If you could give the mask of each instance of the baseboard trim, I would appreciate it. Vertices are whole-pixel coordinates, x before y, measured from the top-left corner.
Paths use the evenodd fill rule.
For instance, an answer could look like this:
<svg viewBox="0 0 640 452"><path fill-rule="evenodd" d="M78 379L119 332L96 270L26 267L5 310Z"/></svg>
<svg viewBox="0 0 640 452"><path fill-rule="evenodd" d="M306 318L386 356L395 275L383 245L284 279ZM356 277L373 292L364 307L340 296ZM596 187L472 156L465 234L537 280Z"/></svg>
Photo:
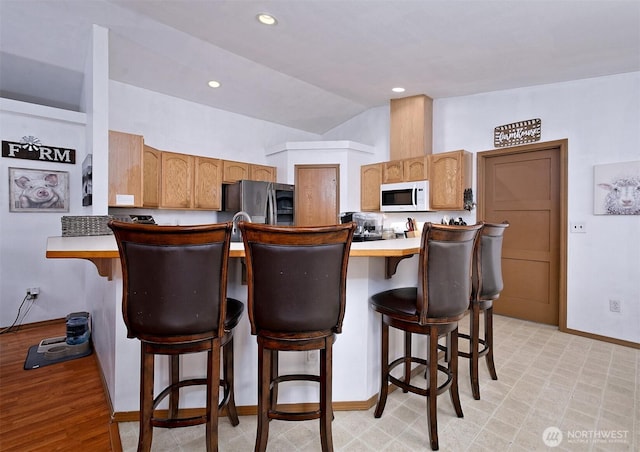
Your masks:
<svg viewBox="0 0 640 452"><path fill-rule="evenodd" d="M12 329L19 330L25 330L47 326L59 324L66 324L66 318L59 318L57 319L53 319L24 324L19 325L15 325ZM9 328L10 326L0 327L0 329Z"/></svg>
<svg viewBox="0 0 640 452"><path fill-rule="evenodd" d="M354 401L334 402L333 407L334 411L356 411L361 410L365 411L371 408L375 403L377 399L377 395L373 395L370 399L362 401ZM291 412L310 411L318 409L319 403L297 403L295 404L279 404L278 409L282 411ZM117 412L113 414L113 422L137 422L139 419L139 411L129 411L127 412ZM257 405L252 405L248 406L237 406L237 412L239 416L244 416L257 415L258 411ZM179 409L179 415L185 417L200 416L206 412L204 408ZM156 415L160 417L167 416L167 410L156 410ZM225 408L218 416L223 417L227 416Z"/></svg>
<svg viewBox="0 0 640 452"><path fill-rule="evenodd" d="M640 343L613 338L606 336L599 335L592 333L585 332L568 328L564 328L559 330L562 332L601 341L611 343L636 349L640 349Z"/></svg>

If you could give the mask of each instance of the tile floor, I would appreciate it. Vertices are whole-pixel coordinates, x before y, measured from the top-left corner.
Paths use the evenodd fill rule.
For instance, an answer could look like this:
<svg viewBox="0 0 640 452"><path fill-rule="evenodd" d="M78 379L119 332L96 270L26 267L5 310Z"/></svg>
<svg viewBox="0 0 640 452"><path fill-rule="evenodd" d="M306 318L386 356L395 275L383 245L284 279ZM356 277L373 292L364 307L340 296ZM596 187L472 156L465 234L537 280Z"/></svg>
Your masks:
<svg viewBox="0 0 640 452"><path fill-rule="evenodd" d="M441 451L535 451L539 450L604 451L640 451L640 350L558 332L557 328L494 315L495 359L499 381L491 380L483 361L480 367L481 400L477 401L472 398L468 376L468 361L460 358L459 383L464 418L457 418L448 396L443 393L438 399L438 430ZM376 420L373 415L374 407L367 411L336 411L333 426L334 450L353 452L430 450L426 422L426 399L420 396L395 391L389 396L383 416ZM301 422L272 421L267 452L320 451L318 420ZM152 451L205 451L203 425L180 429L155 429ZM233 428L226 417L219 420L220 451L253 451L256 423L256 416L241 416L239 426ZM123 452L136 450L138 424L132 422L119 424ZM553 428L563 436L546 436L547 442L554 447L545 446L543 431ZM465 318L460 325L461 332L467 329L468 322Z"/></svg>

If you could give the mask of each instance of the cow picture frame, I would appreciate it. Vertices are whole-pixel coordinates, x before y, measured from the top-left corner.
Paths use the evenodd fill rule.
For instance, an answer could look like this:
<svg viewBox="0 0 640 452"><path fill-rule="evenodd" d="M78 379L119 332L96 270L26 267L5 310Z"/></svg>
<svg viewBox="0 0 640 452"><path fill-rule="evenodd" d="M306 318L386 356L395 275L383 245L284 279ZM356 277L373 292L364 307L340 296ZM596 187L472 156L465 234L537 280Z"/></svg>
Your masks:
<svg viewBox="0 0 640 452"><path fill-rule="evenodd" d="M594 214L599 215L640 215L640 161L631 161L608 164L603 164L594 166Z"/></svg>
<svg viewBox="0 0 640 452"><path fill-rule="evenodd" d="M69 172L60 171L20 168L9 168L9 212L69 212Z"/></svg>

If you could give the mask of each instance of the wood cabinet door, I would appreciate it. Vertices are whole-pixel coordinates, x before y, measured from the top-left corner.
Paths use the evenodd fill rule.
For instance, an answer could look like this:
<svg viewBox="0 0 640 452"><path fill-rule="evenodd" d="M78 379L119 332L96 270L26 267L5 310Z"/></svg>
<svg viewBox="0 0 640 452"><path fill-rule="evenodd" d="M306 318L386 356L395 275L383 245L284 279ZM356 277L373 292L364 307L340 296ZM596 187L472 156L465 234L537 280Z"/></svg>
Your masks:
<svg viewBox="0 0 640 452"><path fill-rule="evenodd" d="M380 211L380 186L382 182L382 163L378 163L376 164L365 165L361 166L361 204L360 209L363 211Z"/></svg>
<svg viewBox="0 0 640 452"><path fill-rule="evenodd" d="M223 160L223 183L234 183L241 180L245 180L250 179L249 168L249 164L244 162L240 162L234 161Z"/></svg>
<svg viewBox="0 0 640 452"><path fill-rule="evenodd" d="M339 164L329 164L325 165L295 165L295 226L312 226L333 225L339 223Z"/></svg>
<svg viewBox="0 0 640 452"><path fill-rule="evenodd" d="M382 183L394 183L403 182L404 178L404 165L403 160L396 160L392 161L383 162Z"/></svg>
<svg viewBox="0 0 640 452"><path fill-rule="evenodd" d="M142 152L144 144L143 136L113 131L109 131L109 145L108 206L113 207L143 207L142 174Z"/></svg>
<svg viewBox="0 0 640 452"><path fill-rule="evenodd" d="M143 156L143 167L142 182L143 204L144 207L159 207L160 203L161 152L158 150L147 145L144 145Z"/></svg>
<svg viewBox="0 0 640 452"><path fill-rule="evenodd" d="M436 154L432 154L429 164L430 168L430 208L436 210L462 210L464 205L464 201L463 197L465 188L470 188L471 180L471 171L472 157L470 153L462 150Z"/></svg>
<svg viewBox="0 0 640 452"><path fill-rule="evenodd" d="M249 172L250 174L249 176L250 180L258 181L275 182L277 181L277 170L275 167L262 165L250 164Z"/></svg>
<svg viewBox="0 0 640 452"><path fill-rule="evenodd" d="M195 157L194 192L194 206L196 209L215 210L221 210L222 190L222 161L219 159L200 157Z"/></svg>
<svg viewBox="0 0 640 452"><path fill-rule="evenodd" d="M432 154L432 120L433 100L425 95L417 95L403 98L391 99L390 104L390 160L396 160Z"/></svg>
<svg viewBox="0 0 640 452"><path fill-rule="evenodd" d="M167 152L162 152L161 157L161 207L166 208L191 208L193 205L193 191L194 157L190 155Z"/></svg>
<svg viewBox="0 0 640 452"><path fill-rule="evenodd" d="M404 181L413 181L426 180L429 178L428 167L428 163L429 157L425 156L423 157L419 157L408 159L403 160L404 168Z"/></svg>

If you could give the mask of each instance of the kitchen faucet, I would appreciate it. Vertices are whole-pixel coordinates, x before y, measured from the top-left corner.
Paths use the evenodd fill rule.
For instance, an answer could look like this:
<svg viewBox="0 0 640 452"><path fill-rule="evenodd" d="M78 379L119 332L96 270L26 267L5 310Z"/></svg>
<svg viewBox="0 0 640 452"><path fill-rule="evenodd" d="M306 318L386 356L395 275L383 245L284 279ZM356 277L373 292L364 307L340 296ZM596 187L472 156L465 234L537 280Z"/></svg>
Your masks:
<svg viewBox="0 0 640 452"><path fill-rule="evenodd" d="M232 220L232 240L233 242L234 238L238 238L239 240L240 233L237 228L237 224L240 219L245 219L248 223L252 221L250 216L247 212L243 211L239 211L233 215Z"/></svg>

